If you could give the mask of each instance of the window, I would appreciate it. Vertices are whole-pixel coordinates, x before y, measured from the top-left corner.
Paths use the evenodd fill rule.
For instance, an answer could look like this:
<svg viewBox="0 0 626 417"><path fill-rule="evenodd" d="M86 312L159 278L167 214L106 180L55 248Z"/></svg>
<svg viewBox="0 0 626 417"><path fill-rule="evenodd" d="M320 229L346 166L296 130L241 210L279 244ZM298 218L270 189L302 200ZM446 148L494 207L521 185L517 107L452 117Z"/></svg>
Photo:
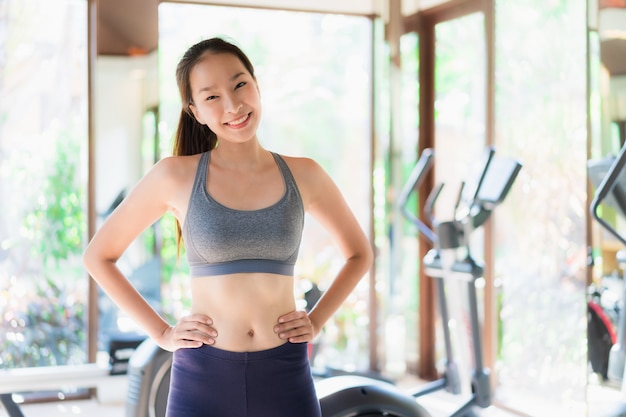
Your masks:
<svg viewBox="0 0 626 417"><path fill-rule="evenodd" d="M434 120L435 184L445 184L434 208L434 217L438 222L448 221L455 218L455 205L464 180L469 190L474 185L477 169L479 174L487 140L486 117L486 64L485 17L482 10L438 23L434 26L435 42L435 85ZM444 284L448 307L450 335L461 380L467 381L472 370L471 332L469 328L455 323L469 323L469 309L466 283L461 280L450 279ZM472 255L477 260L484 260L484 228L477 228L469 236ZM436 327L437 355L440 363L445 362L446 356L441 317L438 313ZM441 367L440 372L446 371Z"/></svg>
<svg viewBox="0 0 626 417"><path fill-rule="evenodd" d="M394 112L394 122L399 130L395 144L385 139L378 142L377 158L374 173L374 209L376 244L378 255L376 284L384 291L380 300L384 330L379 336L384 348L384 368L386 373L400 377L410 368L414 370L419 359L419 321L418 288L419 284L418 233L416 226L402 217L397 207L399 191L410 176L418 157L418 115L419 95L418 72L418 55L419 41L416 33L407 33L400 38L401 71L399 80L390 80L387 72L377 80L377 89L386 93L393 88L399 90L400 112ZM417 206L416 193L411 193L406 208L416 214ZM377 114L390 114L389 108L383 110L387 97L380 97ZM382 67L389 67L389 55L380 58ZM395 82L394 87L388 85Z"/></svg>
<svg viewBox="0 0 626 417"><path fill-rule="evenodd" d="M502 306L498 374L500 387L496 396L509 405L531 415L580 415L578 410L584 410L585 388L587 377L586 338L586 269L587 263L586 226L586 161L587 157L586 110L586 17L585 2L544 2L538 0L524 3L501 0L496 3L496 146L500 152L520 159L524 165L511 194L495 216L494 234L496 278L501 283L498 304Z"/></svg>
<svg viewBox="0 0 626 417"><path fill-rule="evenodd" d="M85 330L88 281L82 266L81 257L86 238L85 191L86 178L87 108L87 2L82 0L22 0L4 2L0 12L0 63L0 207L0 368L84 363L87 359L86 334Z"/></svg>

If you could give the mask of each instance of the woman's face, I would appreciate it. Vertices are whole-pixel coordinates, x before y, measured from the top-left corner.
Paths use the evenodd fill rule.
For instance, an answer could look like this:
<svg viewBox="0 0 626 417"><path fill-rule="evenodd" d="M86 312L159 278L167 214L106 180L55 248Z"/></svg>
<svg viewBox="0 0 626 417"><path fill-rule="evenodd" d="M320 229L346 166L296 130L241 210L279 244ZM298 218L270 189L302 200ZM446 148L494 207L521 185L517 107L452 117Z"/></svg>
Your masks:
<svg viewBox="0 0 626 417"><path fill-rule="evenodd" d="M214 54L206 53L190 72L190 83L193 103L190 107L197 121L208 126L217 136L219 141L228 141L236 143L242 143L256 137L256 131L260 121L261 113L260 93L256 81L246 69L237 56L227 53Z"/></svg>

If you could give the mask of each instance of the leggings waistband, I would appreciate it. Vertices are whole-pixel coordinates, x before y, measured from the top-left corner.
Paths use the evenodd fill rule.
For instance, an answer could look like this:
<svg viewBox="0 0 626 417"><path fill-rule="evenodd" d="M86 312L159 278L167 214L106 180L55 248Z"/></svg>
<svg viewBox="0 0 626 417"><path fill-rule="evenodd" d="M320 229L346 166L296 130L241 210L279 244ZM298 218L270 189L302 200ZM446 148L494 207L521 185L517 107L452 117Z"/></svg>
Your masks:
<svg viewBox="0 0 626 417"><path fill-rule="evenodd" d="M225 350L208 345L205 344L198 348L193 349L194 353L209 356L214 358L235 361L244 361L269 359L277 357L283 357L287 354L292 353L298 353L302 350L307 350L307 343L288 343L269 349L259 351L241 352ZM177 352L183 353L179 349Z"/></svg>

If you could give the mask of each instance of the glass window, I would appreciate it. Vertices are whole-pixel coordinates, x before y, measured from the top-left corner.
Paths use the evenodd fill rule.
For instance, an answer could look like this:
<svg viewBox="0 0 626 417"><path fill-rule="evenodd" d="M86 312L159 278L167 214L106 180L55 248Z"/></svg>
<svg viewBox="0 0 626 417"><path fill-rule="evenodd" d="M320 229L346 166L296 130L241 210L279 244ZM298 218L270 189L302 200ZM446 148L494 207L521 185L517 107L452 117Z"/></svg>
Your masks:
<svg viewBox="0 0 626 417"><path fill-rule="evenodd" d="M335 180L365 231L369 231L371 172L370 166L371 126L371 102L372 20L364 17L168 3L159 5L160 105L160 134L165 149L170 152L172 138L180 110L180 100L175 81L175 66L186 49L197 41L214 36L226 36L234 40L249 56L254 64L263 102L264 117L259 130L260 141L267 148L283 154L311 157L320 163ZM368 280L364 279L326 328L316 347L321 351L315 359L318 365L368 367ZM302 295L312 282L323 290L340 267L341 257L327 235L308 217L296 271ZM165 277L167 289L163 294L179 294L179 300L184 299L188 291L185 287L189 280L184 272L185 262L181 261L180 270L171 278ZM164 300L165 304L184 310L185 302Z"/></svg>
<svg viewBox="0 0 626 417"><path fill-rule="evenodd" d="M86 152L88 132L87 121L87 2L83 0L22 0L3 2L0 12L0 329L0 368L71 364L84 363L87 359L86 332L87 293L88 281L82 265L81 257L86 237Z"/></svg>
<svg viewBox="0 0 626 417"><path fill-rule="evenodd" d="M419 358L418 336L418 302L419 270L417 229L414 224L402 218L397 206L398 192L391 191L404 186L404 181L408 180L417 160L419 115L418 52L419 43L416 33L409 33L400 37L401 67L399 80L389 80L389 75L381 76L377 80L377 88L386 93L392 88L388 85L394 81L399 92L400 112L394 112L394 120L399 130L394 147L400 151L393 151L389 140L381 140L376 144L381 148L377 153L374 175L375 220L376 246L378 251L377 270L377 284L383 292L380 302L383 314L384 332L379 336L384 344L384 368L389 375L402 376L411 367L415 368ZM417 202L416 193L411 193L406 206L410 212L417 213ZM380 97L378 113L389 114L389 109L382 111L387 99ZM389 56L385 55L381 60L389 67ZM395 173L400 176L396 181L400 186L392 184ZM392 170L391 165L395 165L400 168ZM394 222L396 214L399 218Z"/></svg>
<svg viewBox="0 0 626 417"><path fill-rule="evenodd" d="M485 116L486 108L486 58L484 32L484 14L475 13L456 19L440 23L435 26L435 154L437 163L435 165L435 182L446 185L437 201L436 214L437 219L446 220L452 219L452 212L461 182L467 178L475 164L479 164L486 142ZM482 250L482 244L476 244L474 250ZM476 255L482 257L482 252Z"/></svg>
<svg viewBox="0 0 626 417"><path fill-rule="evenodd" d="M587 378L586 335L586 270L587 264L586 221L588 210L586 203L587 116L586 79L586 2L546 2L538 0L524 2L501 0L496 3L496 146L500 154L513 155L524 164L510 195L495 215L494 235L496 278L502 284L498 304L502 306L498 366L498 398L529 415L581 415L584 411L585 387Z"/></svg>
<svg viewBox="0 0 626 417"><path fill-rule="evenodd" d="M486 47L484 25L484 14L480 12L435 24L435 147L435 184L445 184L434 208L434 217L438 223L455 219L455 205L464 181L466 186L471 187L475 170L482 171L481 163L486 143ZM450 317L449 323L442 323L441 314L437 314L436 337L437 344L436 349L439 362L445 364L446 354L443 331L443 325L448 325L461 382L471 379L472 357L471 332L469 326L469 311L467 282L457 279L445 279L445 294ZM484 249L483 228L473 230L469 237L472 255L477 260L484 259Z"/></svg>

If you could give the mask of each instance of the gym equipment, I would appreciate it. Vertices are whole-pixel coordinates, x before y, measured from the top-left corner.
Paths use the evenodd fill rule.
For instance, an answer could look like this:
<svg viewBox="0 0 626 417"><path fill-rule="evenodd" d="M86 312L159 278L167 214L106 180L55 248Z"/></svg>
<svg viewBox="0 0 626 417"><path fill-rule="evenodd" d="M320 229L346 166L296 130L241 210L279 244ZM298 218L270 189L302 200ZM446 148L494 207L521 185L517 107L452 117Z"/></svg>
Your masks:
<svg viewBox="0 0 626 417"><path fill-rule="evenodd" d="M421 182L433 161L433 152L428 149L422 153L398 202L404 214L434 246L423 259L428 276L437 280L438 296L443 321L446 347L446 368L444 376L440 379L413 390L401 390L391 382L362 375L348 375L332 376L318 380L316 386L323 417L427 417L431 415L418 401L422 396L441 389L457 394L461 392L462 383L452 353L452 344L448 326L448 314L445 286L446 280L460 280L467 283L474 368L470 384L471 396L452 413L451 417L471 416L474 405L485 408L491 404L491 391L489 381L489 370L484 368L476 288L475 281L483 275L483 265L473 258L469 248L469 238L472 231L484 224L493 210L504 200L521 168L521 164L513 159L495 157L494 148L488 148L479 174L468 183L464 183L456 203L454 219L447 221L438 221L433 215L435 202L444 185L440 184L427 201L428 210L433 230L410 213L406 206L409 196ZM126 417L163 416L167 394L171 354L163 351L148 339L137 350L131 359L129 369L130 382L135 388L129 394Z"/></svg>
<svg viewBox="0 0 626 417"><path fill-rule="evenodd" d="M598 210L602 203L611 207L626 217L626 177L621 171L622 162L616 157L610 157L587 162L587 170L591 181L597 188L591 207L591 214L604 228L626 246L626 239L606 221L600 217ZM626 310L621 307L617 321L617 335L612 339L606 366L606 375L608 379L620 382L623 378L626 359ZM604 311L595 308L596 304L589 304L590 309L601 319L600 328L606 325L607 331L611 332L610 323L606 323ZM624 251L618 251L617 256L618 265L624 263ZM621 295L622 304L626 297L626 284ZM596 354L596 351L590 350L590 358L597 359L591 354Z"/></svg>
<svg viewBox="0 0 626 417"><path fill-rule="evenodd" d="M415 392L414 396L420 396L442 388L453 394L459 394L462 388L459 367L455 360L448 323L450 319L446 294L446 280L460 280L466 282L473 358L473 369L471 377L471 396L454 412L452 416L463 416L474 406L485 408L491 404L491 392L488 369L483 366L482 336L479 317L476 287L476 281L483 276L484 268L482 263L473 257L470 248L469 239L472 232L485 223L496 206L503 202L518 174L522 166L518 161L508 158L495 157L495 148L489 146L485 151L480 169L475 177L462 184L455 206L453 220L440 222L432 215L435 204L445 184L439 184L425 202L425 210L436 233L434 234L423 233L428 227L406 209L408 193L419 185L418 181L406 185L401 201L405 216L415 224L420 232L433 244L433 248L425 255L423 262L426 274L435 280L444 338L446 364L442 378ZM427 158L432 159L431 151L427 149L423 153ZM412 178L419 180L419 175L413 173Z"/></svg>
<svg viewBox="0 0 626 417"><path fill-rule="evenodd" d="M603 383L615 377L614 372L620 370L615 367L616 361L611 361L613 371L610 379L609 377L609 360L611 356L611 352L617 341L617 336L614 328L618 321L621 300L615 300L614 296L610 307L606 301L607 293L613 296L613 292L601 285L592 284L588 287L587 294L587 331L588 361L591 366L593 372L601 376Z"/></svg>
<svg viewBox="0 0 626 417"><path fill-rule="evenodd" d="M165 413L169 388L172 359L172 353L160 348L152 339L148 338L141 343L130 358L128 369L128 391L125 412L126 417L164 417Z"/></svg>
<svg viewBox="0 0 626 417"><path fill-rule="evenodd" d="M401 390L391 383L372 378L353 375L345 375L332 377L318 381L316 387L323 417L376 417L380 416L395 417L430 417L429 413L420 405L410 393Z"/></svg>
<svg viewBox="0 0 626 417"><path fill-rule="evenodd" d="M619 241L626 246L626 237L619 232L599 215L599 207L603 202L619 211L622 215L626 215L626 173L623 169L626 165L626 146L623 146L617 156L599 161L588 161L588 171L591 181L598 186L590 207L591 214L596 221ZM624 372L626 353L626 310L622 306L618 319L618 328L616 340L610 349L608 357L607 370L607 378L622 382L621 388L622 400L607 416L618 417L626 417L626 382L624 378ZM618 252L618 263L624 265L624 250ZM596 309L590 310L591 317L595 314L602 319L602 310ZM588 324L597 324L609 327L610 323L605 320L599 322L596 320ZM626 279L621 300L623 304L626 299ZM591 347L595 344L590 345L590 360L597 351L592 351Z"/></svg>

